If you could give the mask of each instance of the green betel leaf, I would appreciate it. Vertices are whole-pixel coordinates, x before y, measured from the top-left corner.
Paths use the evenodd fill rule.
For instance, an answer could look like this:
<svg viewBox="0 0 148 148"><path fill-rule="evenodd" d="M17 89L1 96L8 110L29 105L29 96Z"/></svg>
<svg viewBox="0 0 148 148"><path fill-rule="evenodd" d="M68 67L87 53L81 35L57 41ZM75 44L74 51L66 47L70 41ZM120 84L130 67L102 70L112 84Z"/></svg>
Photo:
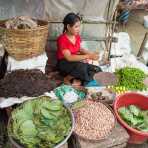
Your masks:
<svg viewBox="0 0 148 148"><path fill-rule="evenodd" d="M127 107L122 107L118 109L119 114L123 117L122 118L126 120L126 121L130 121L130 123L133 118L133 114L129 111Z"/></svg>
<svg viewBox="0 0 148 148"><path fill-rule="evenodd" d="M126 123L127 121L127 125L128 124L132 127L141 131L148 132L148 110L142 110L138 107L134 105L130 105L127 107L122 107L118 109L118 111L121 116Z"/></svg>
<svg viewBox="0 0 148 148"><path fill-rule="evenodd" d="M62 136L57 136L55 139L54 143L58 143L64 139L64 137Z"/></svg>
<svg viewBox="0 0 148 148"><path fill-rule="evenodd" d="M32 118L34 110L33 111L34 105L33 107L34 104L30 102L32 101L29 101L25 103L23 107L24 112L30 117L28 118Z"/></svg>
<svg viewBox="0 0 148 148"><path fill-rule="evenodd" d="M52 100L51 102L46 104L44 102L44 107L50 110L57 111L62 109L62 102L58 100Z"/></svg>
<svg viewBox="0 0 148 148"><path fill-rule="evenodd" d="M20 130L23 134L24 135L28 136L33 137L37 135L37 131L35 126L32 120L27 120L23 123L22 124L20 127Z"/></svg>
<svg viewBox="0 0 148 148"><path fill-rule="evenodd" d="M142 124L144 121L142 118L138 118L137 116L133 116L135 117L131 118L131 125L135 126L138 125Z"/></svg>
<svg viewBox="0 0 148 148"><path fill-rule="evenodd" d="M137 126L137 129L142 130L140 131L148 132L148 126L144 123L140 124L142 125Z"/></svg>
<svg viewBox="0 0 148 148"><path fill-rule="evenodd" d="M25 111L21 109L22 110L16 110L16 111L12 113L12 118L13 120L17 120L21 122L22 121L23 121L31 119L30 115L29 117L28 115Z"/></svg>
<svg viewBox="0 0 148 148"><path fill-rule="evenodd" d="M146 111L142 111L141 114L143 116L145 125L148 127L148 110L144 110Z"/></svg>
<svg viewBox="0 0 148 148"><path fill-rule="evenodd" d="M130 105L129 108L130 112L134 114L132 115L138 116L141 111L138 107L134 105Z"/></svg>
<svg viewBox="0 0 148 148"><path fill-rule="evenodd" d="M43 148L51 148L55 146L65 138L70 130L72 125L70 115L68 109L64 107L62 103L58 100L50 100L49 98L45 97L39 97L39 98L29 101L23 104L15 110L12 113L12 119L9 126L9 132L13 138L18 140L23 146L23 147L32 148L38 147Z"/></svg>
<svg viewBox="0 0 148 148"><path fill-rule="evenodd" d="M50 119L52 119L50 120L57 118L53 115L47 110L43 108L42 110L41 108L41 113L45 118Z"/></svg>

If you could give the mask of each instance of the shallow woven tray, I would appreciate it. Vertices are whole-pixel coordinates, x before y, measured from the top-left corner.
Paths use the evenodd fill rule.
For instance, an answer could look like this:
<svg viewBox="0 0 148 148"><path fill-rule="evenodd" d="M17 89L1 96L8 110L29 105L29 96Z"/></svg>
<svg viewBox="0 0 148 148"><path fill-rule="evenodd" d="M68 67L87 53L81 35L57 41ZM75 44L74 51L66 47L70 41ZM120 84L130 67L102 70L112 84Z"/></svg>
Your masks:
<svg viewBox="0 0 148 148"><path fill-rule="evenodd" d="M108 72L98 72L100 73L96 73L94 76L94 79L98 82L102 84L104 86L110 85L114 85L117 84L118 80L115 74Z"/></svg>

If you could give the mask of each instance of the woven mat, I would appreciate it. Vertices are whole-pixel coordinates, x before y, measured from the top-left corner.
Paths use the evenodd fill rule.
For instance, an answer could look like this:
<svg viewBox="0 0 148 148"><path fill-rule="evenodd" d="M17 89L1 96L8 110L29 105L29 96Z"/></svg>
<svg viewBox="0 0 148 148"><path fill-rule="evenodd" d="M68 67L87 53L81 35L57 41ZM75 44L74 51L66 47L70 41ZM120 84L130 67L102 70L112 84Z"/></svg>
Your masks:
<svg viewBox="0 0 148 148"><path fill-rule="evenodd" d="M96 73L94 76L94 79L99 83L104 86L111 85L115 85L117 82L117 78L115 74L108 72L98 72L100 73Z"/></svg>

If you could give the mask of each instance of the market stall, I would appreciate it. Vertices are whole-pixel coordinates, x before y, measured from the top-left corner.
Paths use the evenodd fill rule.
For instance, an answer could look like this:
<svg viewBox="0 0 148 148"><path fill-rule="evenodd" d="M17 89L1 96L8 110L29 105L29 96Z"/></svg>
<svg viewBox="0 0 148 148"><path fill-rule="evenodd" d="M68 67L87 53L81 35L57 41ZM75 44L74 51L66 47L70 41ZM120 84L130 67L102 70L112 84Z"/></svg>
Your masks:
<svg viewBox="0 0 148 148"><path fill-rule="evenodd" d="M148 75L148 71L143 65L133 64L129 63L128 57L133 56L129 53L120 51L119 43L115 43L111 45L115 26L116 8L118 0L91 1L85 0L78 1L78 0L69 1L65 0L54 0L32 1L26 0L18 3L18 1L6 2L0 2L0 9L4 12L1 18L8 19L0 23L0 35L3 46L8 53L8 61L7 72L3 79L0 80L0 108L8 110L9 121L7 131L11 145L18 147L49 147L62 148L67 145L67 141L70 137L71 144L76 148L82 147L87 148L94 147L125 147L130 137L126 130L122 126L117 123L116 115L120 114L118 118L123 114L115 106L113 111L113 104L118 98L134 91L139 92L139 95L146 100L148 87L145 81ZM62 18L70 11L79 12L83 19L81 31L81 35L83 39L82 46L91 50L102 52L102 57L99 62L102 63L110 58L111 52L115 59L111 59L111 64L103 65L102 68L104 72L96 73L95 78L100 85L99 87L74 87L70 85L57 85L57 81L55 73L50 71L47 66L48 76L45 72L48 53L48 66L55 66L55 49L56 51L55 41L57 37L62 31ZM132 110L130 116L134 117L132 121L127 117L123 117L128 121L126 125L135 130L139 130L144 135L146 140L148 131L147 124L147 106L143 106L137 114ZM118 63L116 57L116 49L122 54ZM29 17L17 17L21 15L29 15ZM45 52L45 47L47 43L47 52ZM141 119L139 124L139 114ZM141 92L145 95L140 95ZM121 38L117 36L119 40ZM6 144L4 142L2 146Z"/></svg>

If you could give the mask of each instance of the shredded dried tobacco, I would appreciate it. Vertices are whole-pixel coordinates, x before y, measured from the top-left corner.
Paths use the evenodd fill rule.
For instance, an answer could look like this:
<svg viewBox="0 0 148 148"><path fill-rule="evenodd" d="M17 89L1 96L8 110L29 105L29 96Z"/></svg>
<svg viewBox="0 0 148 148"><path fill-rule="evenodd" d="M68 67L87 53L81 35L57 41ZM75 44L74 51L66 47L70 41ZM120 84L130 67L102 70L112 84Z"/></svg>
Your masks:
<svg viewBox="0 0 148 148"><path fill-rule="evenodd" d="M8 98L9 97L13 97L32 96L37 96L41 95L46 92L48 92L54 88L53 82L43 73L39 70L17 70L7 74L6 75L3 80L2 78L0 81L0 97L4 97Z"/></svg>

